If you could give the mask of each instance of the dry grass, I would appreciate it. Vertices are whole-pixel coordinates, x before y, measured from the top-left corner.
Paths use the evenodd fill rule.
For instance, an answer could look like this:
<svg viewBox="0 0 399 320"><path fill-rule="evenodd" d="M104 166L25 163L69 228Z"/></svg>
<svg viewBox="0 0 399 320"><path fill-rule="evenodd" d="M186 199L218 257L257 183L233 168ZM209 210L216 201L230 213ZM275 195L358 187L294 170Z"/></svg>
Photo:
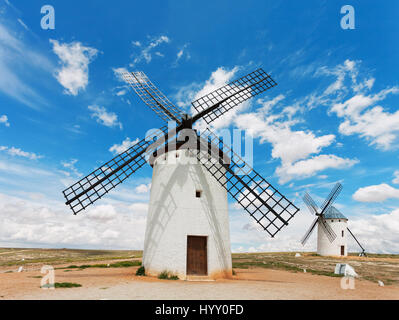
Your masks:
<svg viewBox="0 0 399 320"><path fill-rule="evenodd" d="M301 257L295 257L295 253L289 253L279 252L277 253L253 253L233 254L233 268L245 268L258 267L285 270L295 272L303 272L304 268L309 273L336 277L334 271L336 263L347 263L354 267L355 271L359 274L360 278L375 282L380 280L387 284L399 284L399 255L385 255L373 254L366 257L359 257L353 254L346 257L323 257L313 253L301 253Z"/></svg>
<svg viewBox="0 0 399 320"><path fill-rule="evenodd" d="M138 259L142 257L142 251L132 250L93 250L71 249L46 249L14 248L0 248L0 266L17 266L35 264L50 264L52 265L63 264L71 262L75 263L78 262L88 262L110 260L117 260Z"/></svg>
<svg viewBox="0 0 399 320"><path fill-rule="evenodd" d="M241 253L233 254L233 268L244 269L259 267L272 269L285 270L292 272L302 272L305 268L307 273L335 277L334 270L336 263L347 263L354 267L360 278L375 282L380 280L387 284L399 284L399 255L385 254L371 254L367 257L359 257L354 254L344 258L338 257L321 257L314 253L301 253L301 257L295 257L295 253L279 252L273 253ZM120 267L139 266L142 255L142 251L132 250L88 250L66 249L42 249L0 248L0 267L14 266L18 266L22 265L27 266L32 265L39 266L45 264L58 265L72 263L67 269L77 268L79 270L86 268L103 268L108 267L108 264L88 264L88 262L103 261L109 261L111 267Z"/></svg>

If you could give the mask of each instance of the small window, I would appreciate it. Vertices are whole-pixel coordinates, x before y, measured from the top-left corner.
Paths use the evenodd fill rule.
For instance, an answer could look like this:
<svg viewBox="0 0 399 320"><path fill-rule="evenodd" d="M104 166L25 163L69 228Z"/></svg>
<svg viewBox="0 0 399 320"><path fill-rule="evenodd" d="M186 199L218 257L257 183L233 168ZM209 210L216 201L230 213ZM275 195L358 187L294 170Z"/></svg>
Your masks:
<svg viewBox="0 0 399 320"><path fill-rule="evenodd" d="M332 224L334 221L335 220L331 220Z"/></svg>
<svg viewBox="0 0 399 320"><path fill-rule="evenodd" d="M202 194L202 191L198 190L196 190L196 198L200 198Z"/></svg>
<svg viewBox="0 0 399 320"><path fill-rule="evenodd" d="M337 220L340 222L341 222L341 220Z"/></svg>
<svg viewBox="0 0 399 320"><path fill-rule="evenodd" d="M342 237L344 237L344 230L342 230Z"/></svg>
<svg viewBox="0 0 399 320"><path fill-rule="evenodd" d="M176 158L179 158L179 153L176 153Z"/></svg>

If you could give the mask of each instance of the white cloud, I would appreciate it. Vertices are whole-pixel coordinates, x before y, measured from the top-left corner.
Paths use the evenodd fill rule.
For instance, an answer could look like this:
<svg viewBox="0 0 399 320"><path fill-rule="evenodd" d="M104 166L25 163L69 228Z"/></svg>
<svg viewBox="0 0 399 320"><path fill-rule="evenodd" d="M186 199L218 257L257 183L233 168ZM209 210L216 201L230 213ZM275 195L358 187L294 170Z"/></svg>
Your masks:
<svg viewBox="0 0 399 320"><path fill-rule="evenodd" d="M397 184L399 184L399 170L396 170L394 173L394 180L393 178L392 183Z"/></svg>
<svg viewBox="0 0 399 320"><path fill-rule="evenodd" d="M176 59L173 65L175 67L177 66L180 60L181 60L184 56L186 60L188 60L192 57L191 56L187 50L187 48L188 44L184 44L184 46L179 49L176 55Z"/></svg>
<svg viewBox="0 0 399 320"><path fill-rule="evenodd" d="M72 159L69 161L62 161L61 164L64 168L69 170L77 177L83 176L82 175L82 173L81 173L76 169L75 164L79 161L76 159ZM69 174L66 175L69 176Z"/></svg>
<svg viewBox="0 0 399 320"><path fill-rule="evenodd" d="M280 182L284 183L294 179L300 179L312 176L318 172L329 168L340 169L347 168L358 162L331 154L313 157L305 161L301 161L321 152L323 148L330 146L335 140L335 135L329 134L317 136L310 130L294 130L293 127L304 122L298 115L306 110L299 101L284 106L285 95L281 94L272 99L264 98L259 99L255 102L260 105L255 112L244 113L250 106L249 102L239 105L211 123L210 127L214 130L225 128L233 124L255 138L259 138L261 143L270 143L272 147L272 158L281 160L281 166L277 168L276 173L280 178ZM212 73L209 79L202 84L194 83L180 89L176 96L180 107L186 106L190 100L195 100L219 88L232 80L240 68L236 66L230 70L220 67ZM204 122L200 122L195 125L197 129L202 130L207 126ZM352 65L348 63L348 68ZM192 109L192 113L197 112Z"/></svg>
<svg viewBox="0 0 399 320"><path fill-rule="evenodd" d="M88 110L92 111L91 117L96 119L97 122L105 126L110 127L118 126L121 130L122 129L122 125L118 120L118 118L116 114L112 112L107 112L107 110L103 107L95 105L91 105L93 106L88 106Z"/></svg>
<svg viewBox="0 0 399 320"><path fill-rule="evenodd" d="M85 46L79 42L65 43L60 43L56 40L50 39L50 42L53 46L53 52L60 58L61 68L57 70L56 77L59 82L65 89L65 94L77 95L80 91L85 89L89 81L89 71L88 66L98 53L97 49Z"/></svg>
<svg viewBox="0 0 399 320"><path fill-rule="evenodd" d="M118 68L114 68L112 69L116 78L120 81L122 82L126 82L126 81L123 76L123 74L128 73L128 70L126 68L120 67Z"/></svg>
<svg viewBox="0 0 399 320"><path fill-rule="evenodd" d="M151 187L151 183L147 184L141 184L135 188L135 191L140 194L148 193L150 191Z"/></svg>
<svg viewBox="0 0 399 320"><path fill-rule="evenodd" d="M177 92L174 97L177 102L177 106L186 110L190 110L191 114L197 114L196 110L191 106L191 102L209 93L230 82L239 69L239 67L235 67L229 70L223 67L219 67L213 72L211 74L210 78L202 83L197 83L195 82L181 87ZM229 117L228 123L232 121L231 116L229 116L229 112L235 112L234 108L221 118Z"/></svg>
<svg viewBox="0 0 399 320"><path fill-rule="evenodd" d="M399 88L397 86L384 89L376 93L368 93L373 87L376 79L368 75L359 76L360 72L360 61L356 61L346 60L344 63L333 68L322 67L316 72L316 76L325 75L333 75L337 78L323 93L319 95L314 94L308 97L307 106L312 107L317 104L330 106L330 112L334 113L343 120L339 126L339 132L345 135L352 135L357 134L369 141L370 145L374 145L378 148L385 150L390 149L395 146L399 136L399 111L389 113L388 109L376 104L383 101L391 94L399 94ZM349 82L345 80L349 78Z"/></svg>
<svg viewBox="0 0 399 320"><path fill-rule="evenodd" d="M0 146L0 151L3 151L12 156L17 156L27 158L31 160L37 160L41 158L43 158L43 156L35 154L36 153L28 152L24 151L19 148L11 147L11 148L4 146Z"/></svg>
<svg viewBox="0 0 399 320"><path fill-rule="evenodd" d="M130 65L132 67L139 63L143 61L145 61L147 64L151 62L152 58L152 51L163 43L169 43L170 39L166 36L165 35L161 35L161 36L154 38L150 39L149 43L144 47L143 47L141 43L137 41L132 43L135 47L140 48L142 48L139 54L135 57L133 61ZM158 52L157 56L161 56L162 58L163 54L158 51Z"/></svg>
<svg viewBox="0 0 399 320"><path fill-rule="evenodd" d="M349 227L365 248L367 252L390 253L399 253L399 209L396 209L388 213L377 215L373 215L369 214L349 220ZM356 244L352 241L353 244L358 251Z"/></svg>
<svg viewBox="0 0 399 320"><path fill-rule="evenodd" d="M276 172L280 178L280 182L284 183L293 179L300 178L304 178L312 176L319 172L329 168L336 169L342 169L351 167L359 161L357 160L344 158L334 155L329 155L324 154L315 156L305 160L301 160L294 163L283 164L282 166L277 168Z"/></svg>
<svg viewBox="0 0 399 320"><path fill-rule="evenodd" d="M314 231L304 247L300 244L300 240L310 225L314 217L309 214L304 213L305 208L301 208L301 210L280 233L277 234L275 238L268 238L263 230L259 229L254 222L250 221L250 217L244 213L236 212L230 215L232 217L230 222L232 249L233 252L281 252L316 251L317 235ZM399 209L396 209L391 212L379 215L367 214L360 217L349 218L348 226L357 238L369 253L399 253ZM348 237L349 252L360 252L360 248L352 237Z"/></svg>
<svg viewBox="0 0 399 320"><path fill-rule="evenodd" d="M139 141L139 140L137 137L136 139L132 141L128 136L121 144L114 144L114 145L110 147L109 151L116 155L117 154L119 154L125 151L131 147Z"/></svg>
<svg viewBox="0 0 399 320"><path fill-rule="evenodd" d="M302 121L292 118L301 107L294 106L283 107L281 113L271 113L272 108L284 99L284 95L280 95L270 101L258 100L263 106L253 113L240 114L236 117L234 122L237 127L246 131L254 137L259 138L261 143L270 142L272 146L272 157L276 159L281 159L281 165L276 170L280 183L285 183L293 179L303 179L314 175L319 172L329 168L340 169L347 168L357 163L357 160L346 159L332 154L327 155L323 154L309 158L310 156L321 153L322 149L331 145L335 139L335 135L331 134L316 136L311 130L292 130L294 126Z"/></svg>
<svg viewBox="0 0 399 320"><path fill-rule="evenodd" d="M146 212L141 204L120 202L111 204L110 199L103 199L102 204L94 206L75 216L71 212L61 201L56 201L46 198L42 198L37 201L31 200L25 196L21 198L0 193L0 238L0 246L48 247L96 248L125 249L142 249L146 220Z"/></svg>
<svg viewBox="0 0 399 320"><path fill-rule="evenodd" d="M10 126L10 123L9 123L7 115L1 115L0 118L0 123L4 124L7 128L8 127Z"/></svg>
<svg viewBox="0 0 399 320"><path fill-rule="evenodd" d="M353 199L357 201L364 202L382 202L388 199L399 199L399 189L394 188L387 184L383 183L379 185L373 185L361 188L358 189L353 195Z"/></svg>
<svg viewBox="0 0 399 320"><path fill-rule="evenodd" d="M112 205L106 204L108 205L98 205L89 209L88 210L86 214L89 219L94 220L101 222L107 222L116 218L117 215L115 209Z"/></svg>

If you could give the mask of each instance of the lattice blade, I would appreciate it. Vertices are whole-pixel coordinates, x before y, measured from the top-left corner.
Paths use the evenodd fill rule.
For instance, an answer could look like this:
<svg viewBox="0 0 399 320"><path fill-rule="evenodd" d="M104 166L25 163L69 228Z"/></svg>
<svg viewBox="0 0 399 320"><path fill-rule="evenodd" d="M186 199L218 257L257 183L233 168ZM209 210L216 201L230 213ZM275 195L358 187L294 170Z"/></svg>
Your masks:
<svg viewBox="0 0 399 320"><path fill-rule="evenodd" d="M198 113L198 114L193 117L194 121L203 118L206 122L208 124L236 106L249 99L277 85L277 83L265 72L261 68L253 72L218 89L192 102L192 105Z"/></svg>
<svg viewBox="0 0 399 320"><path fill-rule="evenodd" d="M317 205L308 193L306 193L303 198L303 200L307 206L310 212L315 215L318 213L319 209Z"/></svg>
<svg viewBox="0 0 399 320"><path fill-rule="evenodd" d="M316 217L312 223L310 227L301 240L301 244L304 245L305 245L307 241L313 232L314 229L318 222L319 218L320 217Z"/></svg>
<svg viewBox="0 0 399 320"><path fill-rule="evenodd" d="M340 183L337 183L332 190L329 195L324 202L321 208L321 214L324 214L330 208L337 197L341 191L343 187L342 186Z"/></svg>
<svg viewBox="0 0 399 320"><path fill-rule="evenodd" d="M330 242L332 242L336 239L336 235L334 231L332 229L328 224L324 218L325 217L321 216L319 218L320 224L319 224L322 228L326 234Z"/></svg>
<svg viewBox="0 0 399 320"><path fill-rule="evenodd" d="M183 112L179 108L172 104L169 100L148 78L143 72L137 71L139 72L127 72L123 73L123 78L133 89L142 100L146 104L164 120L168 122L172 120L180 123L183 116Z"/></svg>
<svg viewBox="0 0 399 320"><path fill-rule="evenodd" d="M156 148L160 143L154 142L155 138L160 142L167 132L167 127L165 126L140 141L122 153L118 155L79 181L63 191L66 202L75 214L83 210L92 204L118 185L143 166L146 162L146 156Z"/></svg>
<svg viewBox="0 0 399 320"><path fill-rule="evenodd" d="M365 255L364 256L366 255L365 250L358 240L349 228L347 228L347 229L356 242L362 250L361 255Z"/></svg>
<svg viewBox="0 0 399 320"><path fill-rule="evenodd" d="M282 229L299 210L293 203L288 200L269 183L255 171L241 158L236 154L215 135L208 128L199 138L201 146L200 150L194 151L199 161L215 178L227 191L250 215L259 225L273 237ZM212 153L211 148L218 151Z"/></svg>

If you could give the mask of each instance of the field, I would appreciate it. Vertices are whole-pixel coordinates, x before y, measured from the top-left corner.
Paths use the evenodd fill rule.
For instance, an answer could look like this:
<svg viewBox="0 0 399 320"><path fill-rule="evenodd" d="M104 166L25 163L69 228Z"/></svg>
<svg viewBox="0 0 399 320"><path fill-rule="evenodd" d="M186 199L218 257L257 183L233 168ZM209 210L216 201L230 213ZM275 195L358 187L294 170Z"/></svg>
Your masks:
<svg viewBox="0 0 399 320"><path fill-rule="evenodd" d="M295 257L295 253L247 253L233 254L233 279L196 282L173 280L160 280L156 278L136 276L135 274L141 263L142 251L106 250L37 249L20 249L2 248L0 252L0 299L399 299L399 255L371 255L367 257L349 256L345 258L322 257L312 253L301 253L301 257ZM341 277L334 274L335 263L349 263L359 275L356 281L354 290L344 290L341 286ZM40 286L42 275L39 271L43 265L52 265L55 270L56 290L43 290ZM377 286L379 280L384 282L384 287Z"/></svg>

